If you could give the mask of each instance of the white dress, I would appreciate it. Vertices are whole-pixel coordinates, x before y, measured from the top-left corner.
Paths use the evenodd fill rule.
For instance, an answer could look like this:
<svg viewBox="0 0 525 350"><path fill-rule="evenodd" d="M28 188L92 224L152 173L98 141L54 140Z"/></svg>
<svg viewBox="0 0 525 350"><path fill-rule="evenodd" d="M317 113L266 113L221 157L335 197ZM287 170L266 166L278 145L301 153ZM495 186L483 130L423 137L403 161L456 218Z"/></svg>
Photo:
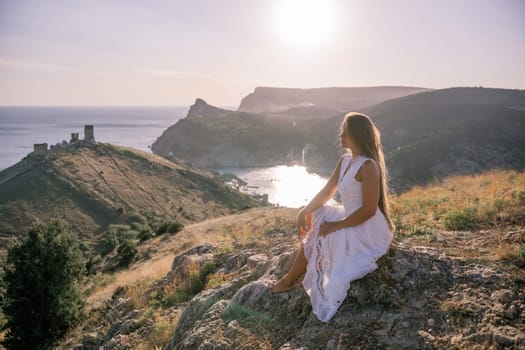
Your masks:
<svg viewBox="0 0 525 350"><path fill-rule="evenodd" d="M318 235L320 226L323 222L338 221L347 217L362 206L362 184L354 179L357 172L368 158L361 156L356 157L345 174L345 171L353 158L347 154L343 159L339 177L338 189L342 200L343 206L324 206L312 212L312 228L307 233L303 241L305 256L308 262L303 285L310 298L314 314L323 322L328 322L334 315L346 296L351 282L364 276L377 268L376 260L387 252L393 237L383 213L378 208L374 216L361 224L345 228L331 233L324 237Z"/></svg>

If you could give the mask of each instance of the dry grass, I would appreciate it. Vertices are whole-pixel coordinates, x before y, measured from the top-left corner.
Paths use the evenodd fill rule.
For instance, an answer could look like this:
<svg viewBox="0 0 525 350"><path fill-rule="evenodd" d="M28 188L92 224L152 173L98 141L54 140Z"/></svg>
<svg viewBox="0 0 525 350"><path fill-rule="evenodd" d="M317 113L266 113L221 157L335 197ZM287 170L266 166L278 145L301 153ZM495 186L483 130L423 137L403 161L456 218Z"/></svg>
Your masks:
<svg viewBox="0 0 525 350"><path fill-rule="evenodd" d="M88 299L88 305L95 306L99 306L102 301L109 300L119 286L129 286L144 281L149 281L161 278L169 271L174 256L164 255L147 261L139 265L136 265L127 270L120 271L114 274L114 281L98 289L94 290Z"/></svg>
<svg viewBox="0 0 525 350"><path fill-rule="evenodd" d="M416 187L405 193L391 197L393 219L396 224L398 234L431 234L439 230L470 230L482 228L496 228L512 224L525 225L525 174L514 171L495 170L480 175L452 177L425 187Z"/></svg>
<svg viewBox="0 0 525 350"><path fill-rule="evenodd" d="M137 345L136 350L160 350L164 348L168 343L170 339L173 335L173 333L178 322L178 318L179 314L178 313L177 318L169 320L170 319L163 319L155 320L154 326L146 336L144 342Z"/></svg>
<svg viewBox="0 0 525 350"><path fill-rule="evenodd" d="M410 244L436 247L448 255L459 258L471 263L477 263L508 271L519 280L525 278L525 272L521 267L525 267L525 260L522 253L525 249L525 172L495 170L476 176L461 176L448 178L425 187L417 187L407 192L392 198L392 216L397 227L396 238ZM514 233L513 237L509 239L509 233Z"/></svg>
<svg viewBox="0 0 525 350"><path fill-rule="evenodd" d="M476 236L463 236L457 233L448 234L447 225L460 225L457 229L475 230L481 228L489 228L498 231L513 223L523 226L525 222L525 174L514 171L492 171L481 175L453 177L426 187L417 187L403 194L392 197L392 212L397 228L397 233L406 236L421 237L427 243L447 249L456 256L473 257L480 256L479 247L485 245L490 252L490 259L500 260L516 256L516 247L500 241L481 242L484 236L483 232ZM287 232L293 227L297 210L285 208L255 208L239 214L220 217L189 225L176 235L172 236L166 235L148 241L140 247L140 252L149 251L150 260L133 265L130 269L115 273L113 282L94 291L87 302L91 305L99 305L103 300L108 300L118 287L129 285L141 280L154 280L165 276L170 269L173 257L194 246L210 242L226 252L232 251L235 244L244 245L270 245L266 234L270 230L279 230ZM212 276L209 281L210 286L228 276ZM479 239L480 244L470 244L473 238Z"/></svg>
<svg viewBox="0 0 525 350"><path fill-rule="evenodd" d="M88 304L92 306L100 306L105 300L109 300L119 286L128 286L143 280L155 280L163 277L169 272L174 256L194 246L210 242L226 252L232 250L233 244L250 245L250 244L267 245L272 244L266 237L267 230L280 230L287 232L292 228L297 210L286 208L257 208L235 215L225 216L186 226L181 232L174 236L163 236L150 240L140 247L140 251L149 251L151 256L149 260L133 265L129 269L114 273L114 281L94 291L88 299Z"/></svg>
<svg viewBox="0 0 525 350"><path fill-rule="evenodd" d="M228 253L233 251L235 246L240 245L245 246L255 244L262 246L273 244L268 238L268 233L275 231L288 232L293 226L297 210L285 208L255 208L236 215L225 216L186 226L177 235L164 235L147 241L138 248L142 252L149 251L150 258L146 261L136 263L128 269L113 274L112 282L94 289L88 300L93 316L100 311L119 287L124 287L124 298L130 298L134 309L145 309L141 323L154 319L153 325L142 338L142 344L135 343L137 349L162 349L167 344L176 326L181 310L178 304L185 301L187 296L192 296L195 281L199 280L203 288L212 288L233 277L233 274L207 273L203 281L201 267L188 270L190 276L187 281L175 281L171 284L163 286L161 291L154 288L155 282L165 276L169 272L174 257L192 247L209 242L217 246L220 252ZM71 336L79 338L81 334L73 331ZM84 325L92 323L88 321Z"/></svg>

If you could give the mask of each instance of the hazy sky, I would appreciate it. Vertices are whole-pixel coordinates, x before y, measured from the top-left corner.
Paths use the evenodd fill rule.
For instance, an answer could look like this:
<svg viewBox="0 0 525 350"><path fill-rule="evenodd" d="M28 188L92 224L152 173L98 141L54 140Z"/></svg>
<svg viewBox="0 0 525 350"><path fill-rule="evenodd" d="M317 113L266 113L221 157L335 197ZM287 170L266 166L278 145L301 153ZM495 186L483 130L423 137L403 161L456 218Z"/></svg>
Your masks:
<svg viewBox="0 0 525 350"><path fill-rule="evenodd" d="M399 85L440 88L458 86L480 86L525 89L525 0L360 0L164 0L0 0L0 105L191 105L198 96L215 105L234 106L257 86L304 87Z"/></svg>

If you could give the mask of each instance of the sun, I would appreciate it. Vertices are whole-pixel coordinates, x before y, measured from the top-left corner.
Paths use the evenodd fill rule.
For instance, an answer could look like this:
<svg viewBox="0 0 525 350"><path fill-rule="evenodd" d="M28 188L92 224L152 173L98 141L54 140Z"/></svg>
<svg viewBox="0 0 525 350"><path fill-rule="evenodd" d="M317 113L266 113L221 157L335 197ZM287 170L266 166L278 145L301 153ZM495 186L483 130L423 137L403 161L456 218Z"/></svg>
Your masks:
<svg viewBox="0 0 525 350"><path fill-rule="evenodd" d="M335 30L336 24L336 9L332 0L279 0L276 4L272 26L277 36L288 44L291 45L304 48L313 48L321 46L331 40Z"/></svg>

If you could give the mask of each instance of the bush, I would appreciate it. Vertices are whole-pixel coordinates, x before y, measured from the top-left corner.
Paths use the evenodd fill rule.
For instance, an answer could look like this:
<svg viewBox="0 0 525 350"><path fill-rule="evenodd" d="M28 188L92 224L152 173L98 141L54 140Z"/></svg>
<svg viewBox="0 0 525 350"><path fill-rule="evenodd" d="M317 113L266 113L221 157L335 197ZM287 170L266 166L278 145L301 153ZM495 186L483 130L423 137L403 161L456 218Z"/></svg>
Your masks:
<svg viewBox="0 0 525 350"><path fill-rule="evenodd" d="M523 266L525 266L525 244L521 244L520 248L519 249L519 256L520 264Z"/></svg>
<svg viewBox="0 0 525 350"><path fill-rule="evenodd" d="M447 214L444 219L444 225L445 229L450 230L467 230L476 228L478 222L475 208L467 208L463 210L456 212L454 211Z"/></svg>
<svg viewBox="0 0 525 350"><path fill-rule="evenodd" d="M5 317L1 311L0 312L0 332L2 332L3 331L5 326L7 322L6 318Z"/></svg>
<svg viewBox="0 0 525 350"><path fill-rule="evenodd" d="M153 237L154 237L155 233L153 231L150 226L144 226L138 235L138 239L142 242L143 242Z"/></svg>
<svg viewBox="0 0 525 350"><path fill-rule="evenodd" d="M204 289L204 287L206 284L207 277L216 270L216 264L212 262L207 262L202 265L198 271L190 273L188 277L187 284L185 287L185 290L195 295Z"/></svg>
<svg viewBox="0 0 525 350"><path fill-rule="evenodd" d="M147 219L142 215L141 214L136 212L133 212L129 214L129 220L133 223L138 223L145 224L147 223Z"/></svg>
<svg viewBox="0 0 525 350"><path fill-rule="evenodd" d="M117 250L117 252L119 256L119 265L126 267L132 262L136 255L138 251L135 244L130 240L123 240L120 244Z"/></svg>
<svg viewBox="0 0 525 350"><path fill-rule="evenodd" d="M172 292L168 294L162 299L161 304L166 308L176 305L176 304L190 300L195 295L202 291L206 285L207 277L216 270L217 267L215 263L211 262L205 262L198 270L190 272L186 280L184 280L180 287L177 288Z"/></svg>
<svg viewBox="0 0 525 350"><path fill-rule="evenodd" d="M119 241L121 241L125 239L129 239L133 237L132 228L128 225L122 225L112 224L111 226L110 224L108 231L111 233L115 233L115 234Z"/></svg>
<svg viewBox="0 0 525 350"><path fill-rule="evenodd" d="M525 205L525 190L520 190L517 194L516 196L518 200L519 205Z"/></svg>
<svg viewBox="0 0 525 350"><path fill-rule="evenodd" d="M161 301L161 305L166 309L174 306L180 303L188 301L192 299L194 295L194 294L190 293L190 292L179 289L175 289L175 290L163 297Z"/></svg>
<svg viewBox="0 0 525 350"><path fill-rule="evenodd" d="M103 239L102 241L103 245L102 248L101 255L104 256L112 252L118 245L118 240L117 233L113 231L109 231Z"/></svg>
<svg viewBox="0 0 525 350"><path fill-rule="evenodd" d="M162 223L161 223L157 229L156 231L157 235L160 235L166 233L176 233L180 231L184 226L180 223L177 221L166 221Z"/></svg>
<svg viewBox="0 0 525 350"><path fill-rule="evenodd" d="M230 303L224 312L224 318L226 321L237 320L241 320L252 323L259 326L271 326L273 323L273 319L268 315L259 311L253 309L247 306L236 303Z"/></svg>
<svg viewBox="0 0 525 350"><path fill-rule="evenodd" d="M511 206L511 204L509 201L502 199L497 199L493 202L493 206L496 211L497 212L501 212L505 210L507 208Z"/></svg>
<svg viewBox="0 0 525 350"><path fill-rule="evenodd" d="M4 286L2 309L7 321L6 327L8 331L3 342L7 349L37 349L48 348L65 335L66 331L82 319L83 315L84 302L79 285L82 275L85 271L83 259L76 236L66 232L63 224L58 221L48 226L38 223L33 225L26 240L9 249L2 278Z"/></svg>

